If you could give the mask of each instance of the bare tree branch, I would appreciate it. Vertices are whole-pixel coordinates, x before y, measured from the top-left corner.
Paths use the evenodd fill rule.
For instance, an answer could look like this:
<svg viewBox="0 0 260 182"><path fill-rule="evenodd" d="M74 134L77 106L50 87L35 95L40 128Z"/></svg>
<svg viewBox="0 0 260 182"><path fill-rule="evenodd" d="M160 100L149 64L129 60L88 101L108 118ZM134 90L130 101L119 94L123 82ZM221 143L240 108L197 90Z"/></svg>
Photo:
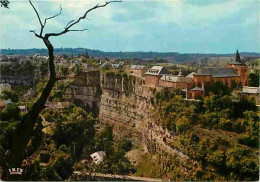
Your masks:
<svg viewBox="0 0 260 182"><path fill-rule="evenodd" d="M80 22L82 19L86 19L86 17L88 14L89 13L94 10L100 8L104 7L111 3L120 2L122 2L122 0L116 0L112 1L109 1L102 5L97 4L97 5L89 9L85 12L83 16L79 17L77 21L72 20L72 21L69 22L66 26L64 30L59 33L50 33L45 35L46 38L53 36L58 36L66 33L70 31L69 29L73 26Z"/></svg>
<svg viewBox="0 0 260 182"><path fill-rule="evenodd" d="M36 37L43 38L42 34L43 32L43 30L47 22L47 20L53 19L54 18L58 16L62 13L62 8L60 4L60 11L59 13L55 15L45 19L44 21L44 25L42 22L39 14L35 7L31 1L32 0L29 0L29 1L35 12L37 16L41 26L40 34ZM35 33L36 36L36 34L35 31L30 31L33 32Z"/></svg>
<svg viewBox="0 0 260 182"><path fill-rule="evenodd" d="M39 35L34 31L36 30L30 30L30 32L34 33L36 37L40 38L44 38L43 37Z"/></svg>
<svg viewBox="0 0 260 182"><path fill-rule="evenodd" d="M9 7L8 7L10 2L8 1L10 0L0 0L1 7L8 8L9 9Z"/></svg>
<svg viewBox="0 0 260 182"><path fill-rule="evenodd" d="M111 1L104 3L106 4L100 5L98 4L92 8L91 8L85 12L86 13L75 22L73 23L69 26L68 25L68 30L70 28L81 21L83 19L85 19L88 13L95 9L104 7L111 3L118 2L122 2L122 0L117 0L119 1L115 0L116 1Z"/></svg>
<svg viewBox="0 0 260 182"><path fill-rule="evenodd" d="M70 24L74 21L76 20L71 20L64 28L66 29L69 25Z"/></svg>
<svg viewBox="0 0 260 182"><path fill-rule="evenodd" d="M43 26L45 26L47 21L48 20L52 19L60 15L61 15L62 11L62 6L60 4L60 12L59 13L55 15L45 19Z"/></svg>
<svg viewBox="0 0 260 182"><path fill-rule="evenodd" d="M89 29L86 28L84 29L80 29L76 30L78 29L74 30L68 30L68 32L73 31L85 31Z"/></svg>
<svg viewBox="0 0 260 182"><path fill-rule="evenodd" d="M29 2L33 8L37 16L41 26L41 29L40 36L42 36L43 27L45 27L43 25L40 17L39 14L34 6L31 1L32 0L29 0Z"/></svg>

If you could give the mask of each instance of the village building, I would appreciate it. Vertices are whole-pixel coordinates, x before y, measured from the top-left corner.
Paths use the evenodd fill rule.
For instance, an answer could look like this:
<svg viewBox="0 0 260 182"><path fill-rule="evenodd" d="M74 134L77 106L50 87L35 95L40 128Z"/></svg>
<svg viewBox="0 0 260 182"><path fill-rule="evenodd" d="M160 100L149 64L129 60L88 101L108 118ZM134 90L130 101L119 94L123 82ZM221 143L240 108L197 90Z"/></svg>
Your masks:
<svg viewBox="0 0 260 182"><path fill-rule="evenodd" d="M239 54L237 50L236 54L236 58L235 61L228 63L227 67L225 68L200 68L197 73L193 73L193 78L196 86L202 86L205 84L211 84L215 82L221 82L226 85L227 85L229 89L231 89L233 84L240 84L244 86L248 85L247 84L247 72L246 65L242 63Z"/></svg>
<svg viewBox="0 0 260 182"><path fill-rule="evenodd" d="M93 160L94 163L98 164L102 162L103 162L104 158L106 157L106 153L103 151L100 151L96 152L90 155Z"/></svg>
<svg viewBox="0 0 260 182"><path fill-rule="evenodd" d="M186 97L193 99L196 99L203 98L204 94L204 89L199 87L194 87L194 88L187 91L188 92Z"/></svg>
<svg viewBox="0 0 260 182"><path fill-rule="evenodd" d="M161 87L166 87L170 89L174 89L178 88L182 90L185 89L191 88L193 84L193 79L188 77L184 77L181 70L180 69L179 75L164 75L160 78L158 86Z"/></svg>
<svg viewBox="0 0 260 182"><path fill-rule="evenodd" d="M247 97L253 97L255 99L256 103L256 105L258 105L259 107L260 103L260 87L254 87L244 86L242 91L242 95L246 96Z"/></svg>
<svg viewBox="0 0 260 182"><path fill-rule="evenodd" d="M248 78L247 68L245 64L243 63L242 62L238 51L236 52L235 61L228 63L227 68L231 68L235 69L235 70L239 75L239 76L235 81L240 83L244 86L248 85L247 84Z"/></svg>
<svg viewBox="0 0 260 182"><path fill-rule="evenodd" d="M83 60L87 60L87 58L83 55L81 55L78 59L78 60L83 61Z"/></svg>
<svg viewBox="0 0 260 182"><path fill-rule="evenodd" d="M99 66L101 67L105 67L106 66L110 67L110 63L106 60Z"/></svg>
<svg viewBox="0 0 260 182"><path fill-rule="evenodd" d="M131 65L129 69L133 76L144 77L145 74L148 70L147 66L141 65Z"/></svg>
<svg viewBox="0 0 260 182"><path fill-rule="evenodd" d="M121 62L117 64L113 64L110 66L114 69L118 69L123 68L124 63Z"/></svg>
<svg viewBox="0 0 260 182"><path fill-rule="evenodd" d="M236 82L240 76L239 75L233 68L200 68L197 73L196 72L193 76L194 81L196 86L202 86L205 84L211 84L215 82L221 82L225 85L227 85L231 90L232 84L232 83L236 83Z"/></svg>
<svg viewBox="0 0 260 182"><path fill-rule="evenodd" d="M164 75L165 75L169 74L168 70L165 67L161 66L153 66L152 68L148 70L145 74L145 85L150 86L148 87L156 88L156 87L159 83L160 78Z"/></svg>
<svg viewBox="0 0 260 182"><path fill-rule="evenodd" d="M192 72L185 77L193 79L194 78L193 74L194 76L195 72Z"/></svg>
<svg viewBox="0 0 260 182"><path fill-rule="evenodd" d="M26 106L18 106L21 111L22 112L26 112L27 108L26 110Z"/></svg>

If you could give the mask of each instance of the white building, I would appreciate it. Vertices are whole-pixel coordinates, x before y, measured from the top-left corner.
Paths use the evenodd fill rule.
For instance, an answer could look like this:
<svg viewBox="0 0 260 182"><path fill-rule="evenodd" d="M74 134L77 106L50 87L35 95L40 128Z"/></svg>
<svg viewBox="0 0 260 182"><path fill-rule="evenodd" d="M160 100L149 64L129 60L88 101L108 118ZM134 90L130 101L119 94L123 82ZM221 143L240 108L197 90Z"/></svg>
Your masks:
<svg viewBox="0 0 260 182"><path fill-rule="evenodd" d="M106 153L103 151L100 151L96 152L90 155L92 158L94 163L99 164L100 162L104 162L103 161L106 156Z"/></svg>
<svg viewBox="0 0 260 182"><path fill-rule="evenodd" d="M260 104L260 87L255 87L243 86L243 89L242 94L248 96L246 97L251 97L255 98L256 104L257 105L259 106Z"/></svg>

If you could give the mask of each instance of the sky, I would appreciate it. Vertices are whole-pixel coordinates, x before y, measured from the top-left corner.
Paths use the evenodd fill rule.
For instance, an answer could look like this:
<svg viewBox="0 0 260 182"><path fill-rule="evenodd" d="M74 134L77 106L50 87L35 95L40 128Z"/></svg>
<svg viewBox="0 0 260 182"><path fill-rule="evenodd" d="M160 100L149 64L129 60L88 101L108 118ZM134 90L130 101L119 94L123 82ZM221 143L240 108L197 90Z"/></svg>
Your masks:
<svg viewBox="0 0 260 182"><path fill-rule="evenodd" d="M260 0L152 0L123 0L123 2L110 4L104 8L97 9L89 13L86 19L77 24L73 29L82 29L87 28L87 31L79 32L70 32L64 35L50 39L54 47L59 48L76 48L80 47L105 51L144 51L167 52L192 53L234 53L237 49L241 52L260 52ZM28 1L24 0L10 0L10 9L0 8L1 19L0 30L1 31L0 48L5 49L9 48L14 49L41 48L45 48L44 44L41 39L35 37L31 30L40 31L40 24L34 11ZM63 10L61 15L48 21L45 28L45 33L61 32L69 21L78 19L84 12L98 3L102 5L106 1L82 0L55 0L51 1L43 0L39 1L33 0L32 1L39 13L42 20L58 13L61 6Z"/></svg>

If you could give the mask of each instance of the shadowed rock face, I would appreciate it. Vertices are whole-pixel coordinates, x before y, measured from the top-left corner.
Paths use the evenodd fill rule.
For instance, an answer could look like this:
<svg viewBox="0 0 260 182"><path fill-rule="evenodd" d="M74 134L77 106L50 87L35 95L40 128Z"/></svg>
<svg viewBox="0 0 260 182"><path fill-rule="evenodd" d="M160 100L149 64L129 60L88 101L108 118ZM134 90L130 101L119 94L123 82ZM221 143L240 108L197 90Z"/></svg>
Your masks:
<svg viewBox="0 0 260 182"><path fill-rule="evenodd" d="M100 82L100 72L98 71L89 71L87 72L81 72L80 75L76 76L69 81L71 81L69 85L68 85L64 94L63 97L66 101L75 102L73 101L78 100L86 106L87 105L93 111L98 113L99 107L101 93Z"/></svg>
<svg viewBox="0 0 260 182"><path fill-rule="evenodd" d="M3 83L8 83L12 85L18 85L33 86L33 81L34 81L32 76L23 76L25 77L19 76L1 76L0 78L0 82Z"/></svg>

